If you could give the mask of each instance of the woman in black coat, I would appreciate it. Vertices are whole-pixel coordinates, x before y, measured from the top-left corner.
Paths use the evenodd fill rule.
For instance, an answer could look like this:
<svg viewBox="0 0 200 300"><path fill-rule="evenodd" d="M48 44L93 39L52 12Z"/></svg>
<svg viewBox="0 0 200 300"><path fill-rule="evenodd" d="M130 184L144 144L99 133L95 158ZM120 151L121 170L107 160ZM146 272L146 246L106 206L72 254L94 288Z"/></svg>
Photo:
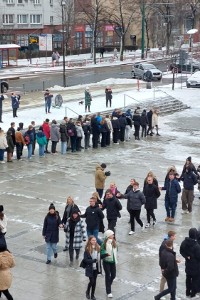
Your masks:
<svg viewBox="0 0 200 300"><path fill-rule="evenodd" d="M153 183L153 178L154 177L150 176L147 178L147 182L144 186L143 192L145 196L146 200L145 207L147 214L147 224L145 225L145 229L146 228L150 227L150 220L152 216L153 222L153 227L156 223L156 217L155 219L154 209L157 209L157 197L158 199L160 195L160 191L158 187L158 186Z"/></svg>
<svg viewBox="0 0 200 300"><path fill-rule="evenodd" d="M84 254L85 272L85 277L89 277L89 281L88 286L86 292L86 298L89 299L96 300L96 297L94 296L95 292L96 285L97 275L101 273L100 253L100 247L97 242L95 237L94 236L90 236L86 245ZM91 291L91 297L90 294L90 289Z"/></svg>
<svg viewBox="0 0 200 300"><path fill-rule="evenodd" d="M101 140L101 147L106 147L106 142L108 132L109 134L109 129L107 123L105 119L105 117L103 117L101 122L100 123Z"/></svg>
<svg viewBox="0 0 200 300"><path fill-rule="evenodd" d="M46 264L50 264L51 263L51 259L52 251L54 254L54 258L57 258L57 244L59 241L59 227L63 227L61 223L61 220L59 214L55 209L55 207L53 203L51 203L49 207L49 211L44 220L43 230L42 234L45 240L47 248L47 259Z"/></svg>
<svg viewBox="0 0 200 300"><path fill-rule="evenodd" d="M140 128L140 122L141 116L140 118L139 110L136 109L133 116L133 119L132 119L134 123L135 133L134 132L135 137L135 140L140 140L139 136Z"/></svg>

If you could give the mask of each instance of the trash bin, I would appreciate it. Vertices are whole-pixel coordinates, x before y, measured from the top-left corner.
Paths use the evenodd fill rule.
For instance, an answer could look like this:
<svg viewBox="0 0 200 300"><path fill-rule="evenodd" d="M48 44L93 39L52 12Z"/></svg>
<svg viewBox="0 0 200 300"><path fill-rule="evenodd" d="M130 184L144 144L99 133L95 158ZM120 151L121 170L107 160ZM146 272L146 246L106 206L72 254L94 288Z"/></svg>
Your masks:
<svg viewBox="0 0 200 300"><path fill-rule="evenodd" d="M146 82L146 89L151 89L152 87L152 82Z"/></svg>

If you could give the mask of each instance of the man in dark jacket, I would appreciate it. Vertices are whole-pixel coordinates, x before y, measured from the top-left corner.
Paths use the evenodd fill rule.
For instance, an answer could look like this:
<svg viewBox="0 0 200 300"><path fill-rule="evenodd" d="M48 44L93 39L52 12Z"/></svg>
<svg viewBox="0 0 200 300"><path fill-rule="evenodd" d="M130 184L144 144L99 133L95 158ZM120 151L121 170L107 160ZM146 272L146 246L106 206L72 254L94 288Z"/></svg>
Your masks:
<svg viewBox="0 0 200 300"><path fill-rule="evenodd" d="M148 113L147 111L148 126L147 135L153 136L153 133L152 128L153 130L152 125L152 119L153 111L151 108ZM150 131L150 135L149 133Z"/></svg>
<svg viewBox="0 0 200 300"><path fill-rule="evenodd" d="M92 141L93 147L94 149L98 148L98 141L100 133L100 129L99 126L97 118L96 120L96 115L93 115L91 119L91 123L92 137Z"/></svg>
<svg viewBox="0 0 200 300"><path fill-rule="evenodd" d="M173 241L169 240L167 240L165 249L163 250L161 254L160 263L162 271L163 276L167 279L168 288L161 292L153 298L156 300L160 300L164 295L171 294L171 300L175 300L176 298L176 279L178 276L178 267L176 259L176 254L173 250Z"/></svg>
<svg viewBox="0 0 200 300"><path fill-rule="evenodd" d="M91 197L90 200L90 206L87 207L85 213L81 215L82 218L86 218L87 229L87 233L88 237L92 235L95 237L99 245L101 245L102 241L98 238L99 229L99 225L102 220L103 220L104 216L103 212L102 211L99 207L100 206L96 203L96 199L95 197Z"/></svg>
<svg viewBox="0 0 200 300"><path fill-rule="evenodd" d="M192 212L192 205L194 198L194 185L196 185L198 181L197 180L197 176L193 173L191 168L188 166L182 176L181 179L183 182L183 188L181 200L182 200L182 206L183 214L185 213Z"/></svg>
<svg viewBox="0 0 200 300"><path fill-rule="evenodd" d="M136 109L133 116L133 120L135 131L134 136L135 134L135 140L140 140L139 136L140 128L140 124L141 126L140 121L140 114L138 109Z"/></svg>
<svg viewBox="0 0 200 300"><path fill-rule="evenodd" d="M0 95L0 123L3 123L2 118L2 101L4 100L4 96L2 95Z"/></svg>
<svg viewBox="0 0 200 300"><path fill-rule="evenodd" d="M144 226L143 223L140 218L141 208L144 203L145 205L146 200L144 195L139 189L139 183L135 181L133 184L133 189L128 193L124 195L121 196L127 199L128 199L127 204L127 210L129 211L130 215L131 226L131 230L129 233L129 235L131 235L135 233L135 219L141 227L143 230Z"/></svg>
<svg viewBox="0 0 200 300"><path fill-rule="evenodd" d="M146 110L143 110L143 111L140 118L140 124L142 128L141 138L142 136L143 138L143 134L145 138L147 134L147 133L148 118L147 117Z"/></svg>
<svg viewBox="0 0 200 300"><path fill-rule="evenodd" d="M105 198L103 202L102 210L106 209L107 211L108 229L112 230L114 233L118 217L120 218L121 216L119 211L122 210L122 206L119 200L115 197L110 189L108 189L105 194Z"/></svg>
<svg viewBox="0 0 200 300"><path fill-rule="evenodd" d="M125 130L127 123L126 117L125 114L122 113L120 117L119 117L120 133L120 141L123 142L124 142L125 134Z"/></svg>
<svg viewBox="0 0 200 300"><path fill-rule="evenodd" d="M186 237L184 241L181 244L180 249L180 253L185 259L185 263L186 283L186 296L195 297L197 292L198 292L200 279L200 246L197 241L197 233L198 233L196 228L191 228L189 231L189 237Z"/></svg>

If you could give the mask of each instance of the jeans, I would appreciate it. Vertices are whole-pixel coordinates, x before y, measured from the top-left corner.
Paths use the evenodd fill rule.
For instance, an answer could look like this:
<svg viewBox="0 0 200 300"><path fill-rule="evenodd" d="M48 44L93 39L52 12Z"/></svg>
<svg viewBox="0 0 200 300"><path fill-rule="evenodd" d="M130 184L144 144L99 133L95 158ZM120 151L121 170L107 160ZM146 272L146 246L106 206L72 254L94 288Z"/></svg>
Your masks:
<svg viewBox="0 0 200 300"><path fill-rule="evenodd" d="M44 156L44 149L45 145L39 145L39 156Z"/></svg>
<svg viewBox="0 0 200 300"><path fill-rule="evenodd" d="M177 205L177 201L174 200L172 201L171 202L169 197L166 197L165 200L165 206L167 214L167 218L168 217L174 218L175 216L176 209Z"/></svg>
<svg viewBox="0 0 200 300"><path fill-rule="evenodd" d="M90 145L90 133L86 133L85 136L85 150L86 148L87 150Z"/></svg>
<svg viewBox="0 0 200 300"><path fill-rule="evenodd" d="M75 136L71 136L70 138L71 146L71 151L74 152L76 151L76 137Z"/></svg>
<svg viewBox="0 0 200 300"><path fill-rule="evenodd" d="M135 139L139 139L139 137L140 125L134 125L135 131L134 136L135 134Z"/></svg>
<svg viewBox="0 0 200 300"><path fill-rule="evenodd" d="M159 300L162 297L168 294L171 294L171 300L176 300L176 277L172 277L174 278L167 279L167 282L168 288L161 292L159 294L155 296L155 300Z"/></svg>
<svg viewBox="0 0 200 300"><path fill-rule="evenodd" d="M105 273L105 281L106 289L106 293L109 294L111 293L111 287L112 283L116 276L116 267L115 263L110 263L103 261L103 266Z"/></svg>
<svg viewBox="0 0 200 300"><path fill-rule="evenodd" d="M142 136L143 138L143 134L145 138L147 134L147 125L143 125L142 128L141 138Z"/></svg>
<svg viewBox="0 0 200 300"><path fill-rule="evenodd" d="M103 189L96 189L97 193L98 192L100 199L102 198L103 194Z"/></svg>
<svg viewBox="0 0 200 300"><path fill-rule="evenodd" d="M28 152L28 158L30 159L32 156L32 144L28 144L27 146Z"/></svg>
<svg viewBox="0 0 200 300"><path fill-rule="evenodd" d="M129 211L130 215L131 229L133 231L135 231L135 218L136 220L141 227L143 226L143 223L140 218L141 209L139 210L134 210L130 209Z"/></svg>
<svg viewBox="0 0 200 300"><path fill-rule="evenodd" d="M61 154L64 154L62 155L66 154L67 150L67 142L62 142L61 140Z"/></svg>
<svg viewBox="0 0 200 300"><path fill-rule="evenodd" d="M74 254L74 250L75 250L76 254L76 259L80 258L79 257L80 249L75 249L73 247L73 240L70 236L69 249L70 262L73 262Z"/></svg>
<svg viewBox="0 0 200 300"><path fill-rule="evenodd" d="M126 141L130 140L131 126L130 125L126 125L125 130L125 139Z"/></svg>
<svg viewBox="0 0 200 300"><path fill-rule="evenodd" d="M56 151L56 147L58 142L56 141L52 141L51 150L52 153L55 153Z"/></svg>
<svg viewBox="0 0 200 300"><path fill-rule="evenodd" d="M49 113L50 112L51 104L51 100L47 100L49 101L45 101L45 112L47 113L48 112Z"/></svg>
<svg viewBox="0 0 200 300"><path fill-rule="evenodd" d="M17 108L13 108L13 117L17 117Z"/></svg>
<svg viewBox="0 0 200 300"><path fill-rule="evenodd" d="M96 229L92 229L94 230L88 229L87 230L87 235L89 239L89 236L94 236L96 239L98 244L101 245L102 243L102 241L98 238L98 234L99 232L98 228Z"/></svg>
<svg viewBox="0 0 200 300"><path fill-rule="evenodd" d="M21 158L22 154L23 144L22 143L18 143L17 141L16 145L16 149L17 159L19 160Z"/></svg>
<svg viewBox="0 0 200 300"><path fill-rule="evenodd" d="M0 161L3 161L4 159L4 155L5 149L0 149Z"/></svg>
<svg viewBox="0 0 200 300"><path fill-rule="evenodd" d="M51 258L53 252L54 254L57 253L57 243L52 243L48 242L46 243L47 253L47 260L50 260L51 262Z"/></svg>

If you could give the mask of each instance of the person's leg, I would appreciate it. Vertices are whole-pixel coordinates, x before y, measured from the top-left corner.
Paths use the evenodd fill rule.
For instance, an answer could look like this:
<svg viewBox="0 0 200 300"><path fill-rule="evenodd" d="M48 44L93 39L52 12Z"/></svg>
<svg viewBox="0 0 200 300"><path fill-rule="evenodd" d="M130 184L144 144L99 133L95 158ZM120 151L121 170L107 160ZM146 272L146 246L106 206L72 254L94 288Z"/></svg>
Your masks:
<svg viewBox="0 0 200 300"><path fill-rule="evenodd" d="M141 227L143 227L143 223L140 218L141 209L139 210L135 210L135 218L138 223Z"/></svg>
<svg viewBox="0 0 200 300"><path fill-rule="evenodd" d="M171 201L171 218L175 219L173 218L175 218L175 214L177 206L177 201L173 201L172 203Z"/></svg>
<svg viewBox="0 0 200 300"><path fill-rule="evenodd" d="M108 107L108 99L106 99L106 107Z"/></svg>
<svg viewBox="0 0 200 300"><path fill-rule="evenodd" d="M144 130L144 126L142 126L141 138L142 136L143 138Z"/></svg>
<svg viewBox="0 0 200 300"><path fill-rule="evenodd" d="M168 218L170 218L170 213L169 202L169 198L167 197L165 197L165 206L167 217Z"/></svg>
<svg viewBox="0 0 200 300"><path fill-rule="evenodd" d="M111 277L110 266L111 264L109 263L105 263L107 262L103 261L103 266L105 274L105 279L106 293L109 294L111 293Z"/></svg>
<svg viewBox="0 0 200 300"><path fill-rule="evenodd" d="M103 189L96 189L97 193L98 192L100 199L102 198L103 194Z"/></svg>
<svg viewBox="0 0 200 300"><path fill-rule="evenodd" d="M45 102L45 113L47 114L48 109L48 105L46 100Z"/></svg>
<svg viewBox="0 0 200 300"><path fill-rule="evenodd" d="M76 260L78 260L79 259L80 249L75 249L76 255Z"/></svg>
<svg viewBox="0 0 200 300"><path fill-rule="evenodd" d="M194 198L194 191L193 190L189 190L188 193L187 197L188 199L188 211L191 212L192 212L192 206Z"/></svg>
<svg viewBox="0 0 200 300"><path fill-rule="evenodd" d="M135 232L135 215L133 210L129 210L130 218L131 227L131 231Z"/></svg>
<svg viewBox="0 0 200 300"><path fill-rule="evenodd" d="M168 288L164 290L154 297L155 300L159 300L164 296L170 293L171 293L172 281L174 280L171 279L169 279L167 280Z"/></svg>
<svg viewBox="0 0 200 300"><path fill-rule="evenodd" d="M96 283L98 272L97 270L93 270L93 279L91 283L92 284L91 299L92 299L95 293L96 285Z"/></svg>
<svg viewBox="0 0 200 300"><path fill-rule="evenodd" d="M115 230L117 219L108 219L108 229L113 231L114 233L115 231Z"/></svg>
<svg viewBox="0 0 200 300"><path fill-rule="evenodd" d="M164 289L165 285L167 281L165 277L162 275L161 274L160 287L160 291L161 293Z"/></svg>
<svg viewBox="0 0 200 300"><path fill-rule="evenodd" d="M48 153L48 149L49 139L47 139L47 144L45 146L45 153Z"/></svg>
<svg viewBox="0 0 200 300"><path fill-rule="evenodd" d="M55 141L52 141L51 150L52 153L55 153Z"/></svg>
<svg viewBox="0 0 200 300"><path fill-rule="evenodd" d="M146 209L147 222L150 226L150 212L149 214L150 210L148 209Z"/></svg>
<svg viewBox="0 0 200 300"><path fill-rule="evenodd" d="M3 291L2 292L8 300L13 300L13 298L8 289Z"/></svg>
<svg viewBox="0 0 200 300"><path fill-rule="evenodd" d="M42 153L42 145L39 145L39 155L40 157L43 156Z"/></svg>
<svg viewBox="0 0 200 300"><path fill-rule="evenodd" d="M2 109L0 107L0 122L2 122Z"/></svg>
<svg viewBox="0 0 200 300"><path fill-rule="evenodd" d="M154 212L154 209L150 209L152 210L149 210L149 213L155 223L156 220Z"/></svg>
<svg viewBox="0 0 200 300"><path fill-rule="evenodd" d="M183 187L181 198L182 204L182 209L183 211L187 211L188 210L187 203L187 198L186 191Z"/></svg>
<svg viewBox="0 0 200 300"><path fill-rule="evenodd" d="M0 149L0 161L3 161L4 159L4 149Z"/></svg>
<svg viewBox="0 0 200 300"><path fill-rule="evenodd" d="M50 113L51 105L51 100L49 100L47 104L48 106L48 113Z"/></svg>
<svg viewBox="0 0 200 300"><path fill-rule="evenodd" d="M93 282L93 277L89 277L89 281L86 292L86 298L89 299L90 299L90 290L92 286Z"/></svg>
<svg viewBox="0 0 200 300"><path fill-rule="evenodd" d="M69 248L69 252L70 262L73 262L74 252L73 245L73 241L70 237Z"/></svg>
<svg viewBox="0 0 200 300"><path fill-rule="evenodd" d="M35 139L32 145L32 155L34 155L35 147L36 142Z"/></svg>
<svg viewBox="0 0 200 300"><path fill-rule="evenodd" d="M192 276L191 276L187 274L186 275L186 296L190 296L192 291Z"/></svg>
<svg viewBox="0 0 200 300"><path fill-rule="evenodd" d="M57 243L52 243L52 248L54 255L55 259L57 256L57 250L58 252L57 247Z"/></svg>
<svg viewBox="0 0 200 300"><path fill-rule="evenodd" d="M49 241L47 244L46 242L47 256L47 261L51 261L52 249L51 244Z"/></svg>
<svg viewBox="0 0 200 300"><path fill-rule="evenodd" d="M32 156L32 144L30 144L27 146L28 150L28 158L29 160Z"/></svg>
<svg viewBox="0 0 200 300"><path fill-rule="evenodd" d="M93 230L91 230L87 228L87 234L88 238L93 235Z"/></svg>
<svg viewBox="0 0 200 300"><path fill-rule="evenodd" d="M92 234L96 239L98 244L101 245L102 244L102 240L100 240L98 236L99 230L98 229L94 229L93 232L93 234Z"/></svg>
<svg viewBox="0 0 200 300"><path fill-rule="evenodd" d="M114 262L112 265L111 263L110 270L111 278L110 276L111 285L112 285L114 278L115 280L116 274L116 265Z"/></svg>

